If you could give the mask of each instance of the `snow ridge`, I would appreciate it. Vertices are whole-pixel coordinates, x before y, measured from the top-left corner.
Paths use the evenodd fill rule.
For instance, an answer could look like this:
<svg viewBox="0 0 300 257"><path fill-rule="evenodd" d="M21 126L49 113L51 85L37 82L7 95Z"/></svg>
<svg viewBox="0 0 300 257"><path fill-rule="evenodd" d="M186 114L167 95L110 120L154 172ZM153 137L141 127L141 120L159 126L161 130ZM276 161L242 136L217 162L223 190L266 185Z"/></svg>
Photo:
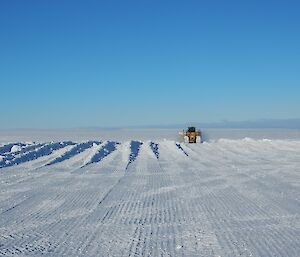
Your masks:
<svg viewBox="0 0 300 257"><path fill-rule="evenodd" d="M9 143L11 144L7 144L5 145L0 147L0 155L5 154L9 152L10 152L14 145L15 146L23 147L26 145L22 143Z"/></svg>
<svg viewBox="0 0 300 257"><path fill-rule="evenodd" d="M44 145L43 145L39 148L34 150L18 156L15 159L13 154L8 157L9 158L4 158L0 163L0 168L9 167L9 166L18 165L22 163L34 160L40 157L45 156L50 154L54 151L62 148L66 146L74 144L73 142L69 141L64 141L66 142L52 143ZM36 148L36 145L31 147Z"/></svg>
<svg viewBox="0 0 300 257"><path fill-rule="evenodd" d="M99 162L114 151L116 150L116 146L121 143L113 141L108 141L97 153L92 156L91 160L84 165L85 166L90 165L90 164Z"/></svg>
<svg viewBox="0 0 300 257"><path fill-rule="evenodd" d="M155 155L158 160L159 158L159 149L158 145L159 147L158 143L150 142L150 147Z"/></svg>
<svg viewBox="0 0 300 257"><path fill-rule="evenodd" d="M180 143L176 143L177 148L183 152L187 157L188 155L188 154L182 147Z"/></svg>
<svg viewBox="0 0 300 257"><path fill-rule="evenodd" d="M89 148L90 148L94 145L98 145L102 142L96 141L87 141L89 142L80 143L76 145L71 149L62 155L58 157L52 161L47 164L47 166L49 166L57 163L62 162L73 157L74 156L84 151Z"/></svg>
<svg viewBox="0 0 300 257"><path fill-rule="evenodd" d="M140 141L131 141L130 148L131 152L130 154L128 163L126 167L126 171L128 169L129 165L135 161L139 153L141 145L144 143Z"/></svg>

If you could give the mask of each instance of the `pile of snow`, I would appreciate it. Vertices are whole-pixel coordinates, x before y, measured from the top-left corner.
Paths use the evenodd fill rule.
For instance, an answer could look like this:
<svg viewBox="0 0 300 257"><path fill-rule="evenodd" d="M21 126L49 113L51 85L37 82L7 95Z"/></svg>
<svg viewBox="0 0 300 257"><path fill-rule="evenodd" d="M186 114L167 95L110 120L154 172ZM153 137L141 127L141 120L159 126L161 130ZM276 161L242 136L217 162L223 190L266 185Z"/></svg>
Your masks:
<svg viewBox="0 0 300 257"><path fill-rule="evenodd" d="M14 153L19 151L23 148L19 145L13 145L10 151L12 153Z"/></svg>

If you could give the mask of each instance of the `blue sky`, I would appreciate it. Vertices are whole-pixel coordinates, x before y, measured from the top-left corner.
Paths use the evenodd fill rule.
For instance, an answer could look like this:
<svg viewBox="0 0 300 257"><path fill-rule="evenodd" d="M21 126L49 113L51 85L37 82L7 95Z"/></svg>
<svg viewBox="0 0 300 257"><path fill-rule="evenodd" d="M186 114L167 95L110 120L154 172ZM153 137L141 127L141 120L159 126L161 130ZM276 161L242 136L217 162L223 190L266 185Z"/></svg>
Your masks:
<svg viewBox="0 0 300 257"><path fill-rule="evenodd" d="M1 115L0 128L114 126L149 125L162 125L194 121L201 122L215 122L223 120L237 121L242 120L299 118L300 102L300 1L169 1L147 0L109 1L27 0L2 0L0 4L0 101Z"/></svg>

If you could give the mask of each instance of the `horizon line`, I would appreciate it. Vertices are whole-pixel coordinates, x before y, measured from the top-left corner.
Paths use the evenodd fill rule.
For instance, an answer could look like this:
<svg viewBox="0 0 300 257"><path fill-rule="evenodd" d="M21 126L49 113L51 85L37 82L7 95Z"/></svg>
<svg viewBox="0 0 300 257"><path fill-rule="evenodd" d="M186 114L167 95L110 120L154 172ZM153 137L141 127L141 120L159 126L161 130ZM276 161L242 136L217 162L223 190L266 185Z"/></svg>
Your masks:
<svg viewBox="0 0 300 257"><path fill-rule="evenodd" d="M14 127L0 128L0 130L55 130L86 129L140 129L172 129L170 128L177 129L184 127L193 126L201 128L209 128L244 129L281 129L300 129L300 118L291 118L287 119L262 119L252 120L234 121L226 120L211 122L201 122L193 121L195 122L175 123L166 124L138 125L100 126L93 125L89 126L81 126L59 127Z"/></svg>

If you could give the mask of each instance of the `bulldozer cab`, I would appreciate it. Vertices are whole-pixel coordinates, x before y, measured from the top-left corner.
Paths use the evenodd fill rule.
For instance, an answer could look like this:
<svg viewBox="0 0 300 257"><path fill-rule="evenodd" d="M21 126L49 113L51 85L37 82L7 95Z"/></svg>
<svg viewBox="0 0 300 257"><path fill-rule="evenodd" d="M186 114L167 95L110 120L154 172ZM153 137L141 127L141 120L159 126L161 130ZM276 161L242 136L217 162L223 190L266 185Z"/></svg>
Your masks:
<svg viewBox="0 0 300 257"><path fill-rule="evenodd" d="M194 127L188 127L187 133L188 132L192 133L196 132L196 128Z"/></svg>

